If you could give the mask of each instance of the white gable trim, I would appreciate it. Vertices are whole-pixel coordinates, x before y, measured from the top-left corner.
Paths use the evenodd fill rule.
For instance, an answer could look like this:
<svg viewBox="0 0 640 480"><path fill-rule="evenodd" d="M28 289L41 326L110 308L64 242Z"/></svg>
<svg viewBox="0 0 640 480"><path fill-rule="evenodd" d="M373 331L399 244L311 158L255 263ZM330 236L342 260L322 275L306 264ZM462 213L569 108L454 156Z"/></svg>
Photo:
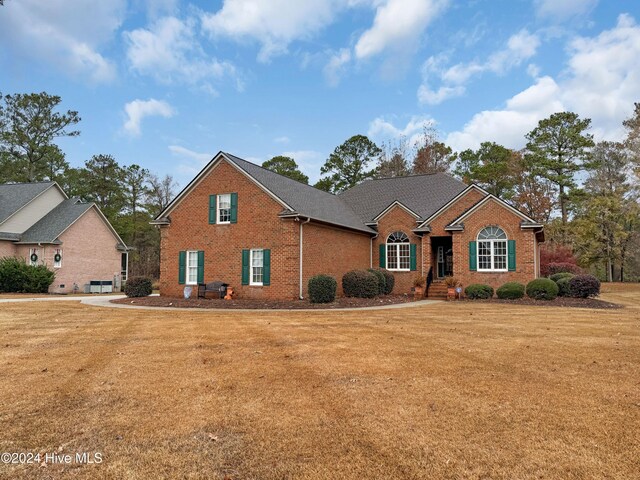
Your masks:
<svg viewBox="0 0 640 480"><path fill-rule="evenodd" d="M421 216L397 200L396 200L393 202L373 219L376 223L377 222L391 210L397 206L401 208L411 215L417 219Z"/></svg>
<svg viewBox="0 0 640 480"><path fill-rule="evenodd" d="M155 217L156 221L161 218L167 217L175 208L194 188L198 186L207 174L208 174L224 159L237 170L259 187L266 193L284 207L291 211L295 210L239 166L223 152L219 152L173 200L169 204L166 208ZM157 224L162 224L162 222L150 222Z"/></svg>
<svg viewBox="0 0 640 480"><path fill-rule="evenodd" d="M487 191L480 187L474 184L471 184L461 192L443 206L428 218L419 224L417 228L421 228L427 225L431 221L437 217L445 211L461 198L465 196L469 192L473 189L475 189L479 191L486 196L491 194Z"/></svg>
<svg viewBox="0 0 640 480"><path fill-rule="evenodd" d="M2 222L0 224L1 225L5 223L16 215L33 202L38 198L47 192L53 187L55 186L63 196L65 200L69 198L62 188L58 184L55 180L51 185L34 197L28 202L14 212Z"/></svg>
<svg viewBox="0 0 640 480"><path fill-rule="evenodd" d="M537 222L507 203L503 200L489 193L486 197L477 203L470 209L465 212L448 225L452 227L459 224L467 217L479 208L488 202L492 200L497 202L524 220L536 226L541 226Z"/></svg>

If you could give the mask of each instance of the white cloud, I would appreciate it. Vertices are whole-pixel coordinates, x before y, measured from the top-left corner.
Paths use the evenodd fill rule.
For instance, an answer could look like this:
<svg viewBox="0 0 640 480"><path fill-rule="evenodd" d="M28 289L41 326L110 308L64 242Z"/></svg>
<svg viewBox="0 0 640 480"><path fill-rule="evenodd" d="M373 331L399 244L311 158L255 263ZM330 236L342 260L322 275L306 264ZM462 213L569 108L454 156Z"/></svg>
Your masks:
<svg viewBox="0 0 640 480"><path fill-rule="evenodd" d="M242 90L242 83L234 65L228 62L209 58L203 50L196 36L196 21L193 17L183 20L174 17L163 17L155 22L148 28L142 28L123 33L127 44L127 58L131 69L138 73L154 77L157 81L167 84L175 82L198 86L210 93L217 93L211 81L229 77L235 81L238 89Z"/></svg>
<svg viewBox="0 0 640 480"><path fill-rule="evenodd" d="M490 55L485 62L481 63L476 61L468 63L459 63L447 68L443 66L449 58L442 55L430 57L423 66L423 83L418 90L418 98L420 102L432 105L438 104L449 98L463 95L466 90L465 86L471 78L486 72L491 72L498 75L502 75L535 55L540 44L540 38L524 29L508 38L506 47ZM437 77L441 85L437 88L431 88L432 77Z"/></svg>
<svg viewBox="0 0 640 480"><path fill-rule="evenodd" d="M167 102L154 99L144 100L137 99L125 105L125 111L127 118L123 126L124 131L133 136L137 136L141 134L141 123L144 118L150 116L161 116L165 118L169 118L173 116L175 112Z"/></svg>
<svg viewBox="0 0 640 480"><path fill-rule="evenodd" d="M274 142L277 143L286 144L290 142L290 141L289 137L285 136L282 136L274 138Z"/></svg>
<svg viewBox="0 0 640 480"><path fill-rule="evenodd" d="M538 78L535 84L508 100L504 109L484 111L477 114L459 131L450 133L446 141L456 149L475 148L483 141L495 141L511 148L522 148L525 143L524 135L536 126L538 121L553 113L565 110L574 111L584 118L591 118L593 122L591 131L597 139L619 140L623 137L622 121L632 114L634 102L640 98L640 71L636 63L640 55L640 28L629 15L621 15L616 26L592 38L577 38L570 42L568 51L571 56L566 69L557 81L548 76Z"/></svg>
<svg viewBox="0 0 640 480"><path fill-rule="evenodd" d="M177 145L171 145L167 147L173 155L183 160L177 165L176 170L179 174L188 177L192 177L198 173L213 157L213 154L204 152L199 152Z"/></svg>
<svg viewBox="0 0 640 480"><path fill-rule="evenodd" d="M357 59L365 59L381 53L390 48L403 51L415 46L416 42L427 27L445 8L448 4L448 0L387 0L383 2L377 2L376 14L372 27L362 34L356 44L354 51Z"/></svg>
<svg viewBox="0 0 640 480"><path fill-rule="evenodd" d="M426 116L413 116L403 128L398 128L389 121L381 117L376 118L370 123L367 135L371 138L378 142L404 138L410 146L416 145L422 138L425 128L435 125L434 119Z"/></svg>
<svg viewBox="0 0 640 480"><path fill-rule="evenodd" d="M351 53L349 49L343 48L331 56L329 61L325 66L323 71L327 82L330 86L337 86L340 81L341 77L344 73L346 67L351 60Z"/></svg>
<svg viewBox="0 0 640 480"><path fill-rule="evenodd" d="M333 21L336 11L342 2L335 0L312 0L291 2L290 0L225 0L222 7L217 13L205 13L202 17L203 29L209 33L212 37L223 36L237 40L250 39L257 41L262 45L257 59L263 62L269 61L272 57L286 52L289 44L294 40L311 38L315 34Z"/></svg>
<svg viewBox="0 0 640 480"><path fill-rule="evenodd" d="M87 2L83 0L49 0L45 2L38 0L24 0L4 3L0 17L0 40L5 50L17 52L17 56L32 59L54 66L72 77L79 77L97 83L112 81L116 76L116 65L100 53L99 49L112 39L114 33L120 26L124 18L126 7L126 0L116 0L105 2Z"/></svg>
<svg viewBox="0 0 640 480"><path fill-rule="evenodd" d="M593 10L598 3L598 0L535 0L534 4L537 16L543 18L549 19L556 22L560 22L569 19L569 18L586 14Z"/></svg>

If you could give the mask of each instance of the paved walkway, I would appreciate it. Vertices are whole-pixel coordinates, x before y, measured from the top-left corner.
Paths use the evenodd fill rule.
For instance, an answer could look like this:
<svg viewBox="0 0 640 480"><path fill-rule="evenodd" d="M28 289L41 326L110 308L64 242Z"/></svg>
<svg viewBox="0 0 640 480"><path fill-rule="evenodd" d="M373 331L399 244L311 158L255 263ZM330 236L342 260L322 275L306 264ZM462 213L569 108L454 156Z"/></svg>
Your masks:
<svg viewBox="0 0 640 480"><path fill-rule="evenodd" d="M51 301L78 301L83 304L92 306L112 308L152 310L173 311L180 311L223 312L263 312L261 313L282 311L295 312L318 312L341 311L378 310L391 309L410 308L439 303L442 301L438 300L426 300L388 305L365 307L334 308L332 309L243 309L227 308L221 309L205 308L173 307L163 307L132 305L112 303L111 300L126 298L126 295L65 296L60 296L53 295L46 297L7 298L5 299L0 298L0 303Z"/></svg>

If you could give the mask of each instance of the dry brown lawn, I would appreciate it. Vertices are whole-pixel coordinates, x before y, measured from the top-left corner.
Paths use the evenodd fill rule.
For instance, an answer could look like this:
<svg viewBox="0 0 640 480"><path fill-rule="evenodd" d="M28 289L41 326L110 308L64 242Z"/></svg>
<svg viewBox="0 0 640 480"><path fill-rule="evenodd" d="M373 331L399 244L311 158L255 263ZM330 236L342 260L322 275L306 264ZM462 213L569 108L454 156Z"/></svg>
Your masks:
<svg viewBox="0 0 640 480"><path fill-rule="evenodd" d="M640 285L615 285L602 297L628 306L613 311L466 303L433 305L403 309L353 312L272 312L268 313L153 311L104 309L68 302L0 304L0 451L52 453L101 452L104 461L97 465L0 465L0 478L223 478L242 479L331 478L633 479L640 478Z"/></svg>

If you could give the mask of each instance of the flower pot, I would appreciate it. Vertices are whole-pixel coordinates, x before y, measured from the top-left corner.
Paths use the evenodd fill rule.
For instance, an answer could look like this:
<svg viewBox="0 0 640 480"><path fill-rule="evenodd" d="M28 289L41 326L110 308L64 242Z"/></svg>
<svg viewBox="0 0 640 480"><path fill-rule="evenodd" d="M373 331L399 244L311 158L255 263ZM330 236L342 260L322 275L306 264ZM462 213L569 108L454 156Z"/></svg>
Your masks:
<svg viewBox="0 0 640 480"><path fill-rule="evenodd" d="M414 298L417 299L422 298L424 294L424 288L422 287L414 287Z"/></svg>
<svg viewBox="0 0 640 480"><path fill-rule="evenodd" d="M456 288L454 287L448 287L447 290L447 300L456 298Z"/></svg>

